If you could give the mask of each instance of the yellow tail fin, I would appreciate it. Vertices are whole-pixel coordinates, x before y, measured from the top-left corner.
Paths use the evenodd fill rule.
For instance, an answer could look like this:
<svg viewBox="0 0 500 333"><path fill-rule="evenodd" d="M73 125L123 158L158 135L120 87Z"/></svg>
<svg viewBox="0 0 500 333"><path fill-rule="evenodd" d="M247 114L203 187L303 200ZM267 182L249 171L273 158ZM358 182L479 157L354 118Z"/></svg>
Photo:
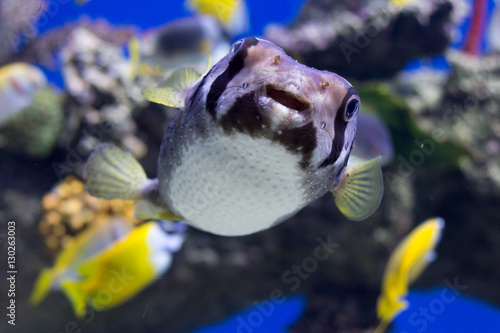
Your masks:
<svg viewBox="0 0 500 333"><path fill-rule="evenodd" d="M46 296L50 290L52 285L53 279L54 277L53 270L48 268L44 268L40 273L36 281L32 292L30 296L29 303L33 306L38 305Z"/></svg>
<svg viewBox="0 0 500 333"><path fill-rule="evenodd" d="M81 285L83 283L67 280L66 280L61 283L61 287L65 294L71 302L76 318L81 318L85 315L87 303L88 295L83 289Z"/></svg>

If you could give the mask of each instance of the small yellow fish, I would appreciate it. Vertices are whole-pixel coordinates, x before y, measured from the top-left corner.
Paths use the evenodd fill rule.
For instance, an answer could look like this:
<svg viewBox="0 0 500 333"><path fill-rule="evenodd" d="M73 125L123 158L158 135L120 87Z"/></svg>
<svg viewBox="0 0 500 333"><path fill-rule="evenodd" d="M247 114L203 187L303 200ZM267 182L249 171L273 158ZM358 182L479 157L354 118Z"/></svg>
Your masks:
<svg viewBox="0 0 500 333"><path fill-rule="evenodd" d="M1 124L7 121L15 114L30 105L38 89L46 86L47 80L43 72L38 68L32 65L25 63L18 62L6 65L0 68L0 103L1 107L0 112L0 124Z"/></svg>
<svg viewBox="0 0 500 333"><path fill-rule="evenodd" d="M68 243L58 256L53 267L43 269L38 278L30 298L30 302L33 306L39 304L46 296L51 289L58 290L62 280L70 278L76 278L78 275L78 267L84 262L107 247L114 242L129 233L133 228L133 224L125 219L119 218L115 218L108 221L95 223L76 237L72 239Z"/></svg>
<svg viewBox="0 0 500 333"><path fill-rule="evenodd" d="M384 332L386 328L390 323L399 313L408 308L408 302L404 299L408 292L408 287L422 272L429 262L433 261L435 258L434 250L440 239L442 230L444 226L444 220L441 218L433 218L424 222L414 229L396 248L390 258L385 270L382 286L382 292L377 301L377 316L381 322L374 332L379 333Z"/></svg>
<svg viewBox="0 0 500 333"><path fill-rule="evenodd" d="M96 310L105 310L119 305L133 297L152 282L169 268L173 253L179 250L184 240L184 235L179 232L170 234L165 231L176 231L168 227L168 222L163 221L159 223L153 222L145 223L129 232L122 230L117 234L118 238L110 241L100 240L103 229L117 229L106 225L93 228L77 237L75 245L71 245L61 253L54 268L42 271L29 302L34 305L38 304L48 292L50 286L60 288L71 301L74 312L77 317L81 317L85 315L87 304ZM88 253L89 243L97 249Z"/></svg>
<svg viewBox="0 0 500 333"><path fill-rule="evenodd" d="M192 11L202 15L208 15L214 17L232 36L245 32L249 26L249 21L247 8L244 0L186 0L186 7Z"/></svg>
<svg viewBox="0 0 500 333"><path fill-rule="evenodd" d="M389 0L389 4L390 3L395 7L399 9L401 9L407 6L415 3L417 1L415 0Z"/></svg>

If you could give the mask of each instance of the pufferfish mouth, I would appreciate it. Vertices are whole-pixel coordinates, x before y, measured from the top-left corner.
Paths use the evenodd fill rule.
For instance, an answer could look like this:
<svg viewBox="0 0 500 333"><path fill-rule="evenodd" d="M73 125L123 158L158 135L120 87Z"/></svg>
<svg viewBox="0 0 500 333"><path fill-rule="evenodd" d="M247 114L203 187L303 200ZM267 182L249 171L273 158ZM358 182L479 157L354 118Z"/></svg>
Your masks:
<svg viewBox="0 0 500 333"><path fill-rule="evenodd" d="M310 107L310 103L306 101L292 93L287 91L280 87L270 84L266 85L266 95L278 103L290 109L295 110L299 112L304 111Z"/></svg>

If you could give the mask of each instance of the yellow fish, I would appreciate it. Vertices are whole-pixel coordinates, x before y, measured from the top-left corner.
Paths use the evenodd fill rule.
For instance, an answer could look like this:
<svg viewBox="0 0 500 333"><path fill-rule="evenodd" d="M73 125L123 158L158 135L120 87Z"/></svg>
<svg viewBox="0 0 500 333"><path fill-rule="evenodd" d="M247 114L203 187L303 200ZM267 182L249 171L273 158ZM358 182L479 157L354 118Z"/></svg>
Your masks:
<svg viewBox="0 0 500 333"><path fill-rule="evenodd" d="M186 0L186 7L192 11L202 15L208 15L214 17L225 29L229 33L234 36L242 33L248 30L249 24L248 11L244 0Z"/></svg>
<svg viewBox="0 0 500 333"><path fill-rule="evenodd" d="M422 272L429 262L433 261L435 258L434 250L440 239L442 230L444 226L444 220L441 218L433 218L424 222L414 229L396 248L390 258L385 270L382 285L382 292L377 301L377 316L381 322L374 332L379 333L384 332L386 328L390 323L399 313L408 308L408 302L404 299L408 292L408 287Z"/></svg>
<svg viewBox="0 0 500 333"><path fill-rule="evenodd" d="M38 67L25 63L18 62L6 65L0 68L0 124L1 124L7 121L15 114L30 105L36 92L47 84L47 80L43 72Z"/></svg>
<svg viewBox="0 0 500 333"><path fill-rule="evenodd" d="M115 241L129 233L133 228L132 223L125 219L117 218L104 222L95 223L76 237L72 239L68 243L58 256L53 267L43 269L38 278L30 298L30 302L33 306L39 304L46 296L51 289L58 290L62 280L69 279L76 279L78 276L78 267L84 262L107 247Z"/></svg>
<svg viewBox="0 0 500 333"><path fill-rule="evenodd" d="M172 257L171 253L179 250L184 240L184 235L176 230L171 228L168 222L148 222L130 231L128 224L118 226L108 226L108 223L120 223L111 221L102 226L93 227L81 235L61 253L56 262L54 268L42 270L30 299L31 304L36 305L44 298L51 286L62 290L71 301L74 312L77 317L81 317L85 315L87 304L97 310L105 310L116 306L130 299L152 282L169 268ZM101 234L106 230L117 232L114 239L109 239ZM175 231L171 235L167 231ZM91 247L93 251L85 250Z"/></svg>
<svg viewBox="0 0 500 333"><path fill-rule="evenodd" d="M409 5L416 3L416 0L389 0L389 4L390 3L395 7L399 9L401 9Z"/></svg>

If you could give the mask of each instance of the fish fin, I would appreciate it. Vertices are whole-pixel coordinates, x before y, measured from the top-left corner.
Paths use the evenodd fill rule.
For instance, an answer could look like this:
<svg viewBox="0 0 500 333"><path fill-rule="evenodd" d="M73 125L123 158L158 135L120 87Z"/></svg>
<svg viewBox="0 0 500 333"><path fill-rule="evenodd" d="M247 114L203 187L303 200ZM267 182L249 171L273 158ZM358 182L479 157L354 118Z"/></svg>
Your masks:
<svg viewBox="0 0 500 333"><path fill-rule="evenodd" d="M154 203L149 200L144 199L139 201L135 206L134 217L135 219L146 220L152 219L173 221L182 220L182 218L176 215L168 209L164 207Z"/></svg>
<svg viewBox="0 0 500 333"><path fill-rule="evenodd" d="M156 180L148 179L142 167L129 151L125 151L110 143L101 143L95 149L89 158L85 167L84 175L87 192L94 196L107 199L124 199L137 200L147 193L156 182Z"/></svg>
<svg viewBox="0 0 500 333"><path fill-rule="evenodd" d="M148 100L152 102L176 108L184 108L184 102L182 99L182 94L172 88L168 87L146 87L142 89L142 95Z"/></svg>
<svg viewBox="0 0 500 333"><path fill-rule="evenodd" d="M139 41L137 37L133 37L129 40L128 45L128 49L130 61L130 77L131 81L135 80L135 79L139 73L140 64L140 60Z"/></svg>
<svg viewBox="0 0 500 333"><path fill-rule="evenodd" d="M183 92L187 89L189 89L200 77L202 75L195 70L191 68L180 68L172 73L172 74L165 82L161 87L170 87L179 92Z"/></svg>
<svg viewBox="0 0 500 333"><path fill-rule="evenodd" d="M205 15L209 15L217 19L220 23L225 24L229 23L236 8L238 4L238 0L218 0L214 1L200 0L188 0L186 3L188 8L193 11L199 14Z"/></svg>
<svg viewBox="0 0 500 333"><path fill-rule="evenodd" d="M358 221L362 220L368 217L376 210L380 203L383 193L383 182L380 161L380 156L369 161L348 165L347 168L339 185L331 190L334 196L336 205L344 216L351 220Z"/></svg>
<svg viewBox="0 0 500 333"><path fill-rule="evenodd" d="M378 326L374 329L373 333L385 333L389 324L391 324L387 321L381 321Z"/></svg>
<svg viewBox="0 0 500 333"><path fill-rule="evenodd" d="M207 62L204 72L204 74L207 74L210 70L212 66L211 61L212 61L210 53L208 53L207 56Z"/></svg>
<svg viewBox="0 0 500 333"><path fill-rule="evenodd" d="M150 101L172 107L177 108L184 108L184 99L188 91L192 86L201 76L196 70L189 68L182 68L177 70L160 86L155 88L153 87L145 87L142 91L143 96Z"/></svg>
<svg viewBox="0 0 500 333"><path fill-rule="evenodd" d="M70 301L71 302L74 313L77 318L82 318L86 312L88 295L82 287L82 282L75 281L69 280L64 280L61 284L61 288Z"/></svg>
<svg viewBox="0 0 500 333"><path fill-rule="evenodd" d="M431 263L434 262L437 258L437 253L435 251L431 251L426 254L426 259L427 263Z"/></svg>
<svg viewBox="0 0 500 333"><path fill-rule="evenodd" d="M383 333L395 317L400 313L405 310L409 307L409 303L405 300L395 299L388 299L385 297L380 297L377 301L377 316L380 321L380 323L374 332Z"/></svg>
<svg viewBox="0 0 500 333"><path fill-rule="evenodd" d="M30 305L35 306L39 304L47 295L51 288L53 282L54 276L54 271L49 268L44 268L40 273L35 283L35 285L31 294L29 300Z"/></svg>
<svg viewBox="0 0 500 333"><path fill-rule="evenodd" d="M163 73L163 69L158 65L154 65L143 63L142 62L139 66L138 73L141 75L155 76L159 76Z"/></svg>
<svg viewBox="0 0 500 333"><path fill-rule="evenodd" d="M186 3L188 9L198 14L205 15L209 15L213 17L232 35L238 35L248 30L248 22L249 20L245 2L241 0L188 0Z"/></svg>

